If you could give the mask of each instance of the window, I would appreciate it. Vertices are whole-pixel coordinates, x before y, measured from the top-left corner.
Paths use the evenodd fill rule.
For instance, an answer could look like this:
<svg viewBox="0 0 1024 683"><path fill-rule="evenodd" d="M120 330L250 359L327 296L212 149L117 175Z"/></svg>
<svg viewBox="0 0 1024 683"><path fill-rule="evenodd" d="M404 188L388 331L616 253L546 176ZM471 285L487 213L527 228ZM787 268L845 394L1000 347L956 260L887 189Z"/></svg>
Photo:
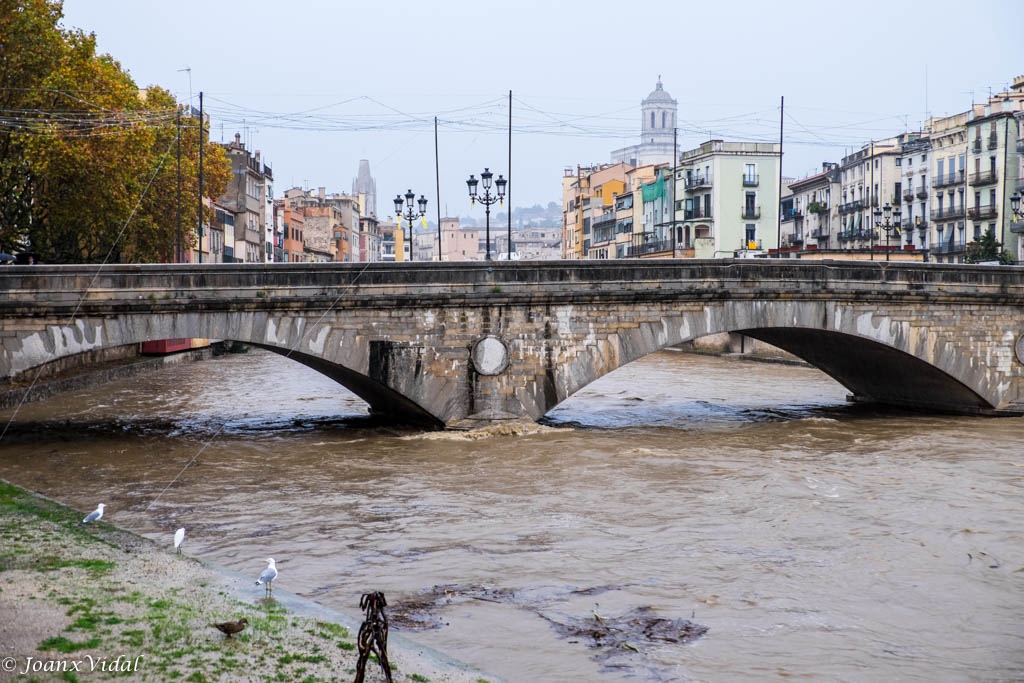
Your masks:
<svg viewBox="0 0 1024 683"><path fill-rule="evenodd" d="M666 127L667 114L666 112L662 112L662 118L661 127L664 128Z"/></svg>
<svg viewBox="0 0 1024 683"><path fill-rule="evenodd" d="M651 111L650 120L650 127L653 128L655 127L655 113Z"/></svg>
<svg viewBox="0 0 1024 683"><path fill-rule="evenodd" d="M756 248L756 225L749 223L745 225L745 233L747 245L748 248Z"/></svg>
<svg viewBox="0 0 1024 683"><path fill-rule="evenodd" d="M902 160L900 157L896 157L895 160L895 164L898 168L899 167L902 165Z"/></svg>

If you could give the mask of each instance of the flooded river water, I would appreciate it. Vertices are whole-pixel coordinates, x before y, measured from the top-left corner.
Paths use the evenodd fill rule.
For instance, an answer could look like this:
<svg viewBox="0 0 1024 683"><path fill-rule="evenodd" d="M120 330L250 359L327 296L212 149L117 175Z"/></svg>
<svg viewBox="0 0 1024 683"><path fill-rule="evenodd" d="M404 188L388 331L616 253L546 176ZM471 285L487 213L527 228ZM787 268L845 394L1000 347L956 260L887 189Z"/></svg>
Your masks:
<svg viewBox="0 0 1024 683"><path fill-rule="evenodd" d="M375 425L364 419L366 405L330 380L285 358L256 351L188 365L22 407L0 447L1 476L86 511L105 501L107 521L168 543L175 528L187 526L186 551L255 577L272 556L281 572L276 585L359 618L359 594L380 589L388 598L393 630L509 681L754 680L792 676L811 680L1022 680L1024 668L1024 420L908 414L845 404L845 390L815 369L664 352L644 358L600 380L553 411L542 428L527 434L426 433ZM633 631L603 649L581 635L564 636L558 625L622 625L638 615L693 622L709 629L690 643Z"/></svg>

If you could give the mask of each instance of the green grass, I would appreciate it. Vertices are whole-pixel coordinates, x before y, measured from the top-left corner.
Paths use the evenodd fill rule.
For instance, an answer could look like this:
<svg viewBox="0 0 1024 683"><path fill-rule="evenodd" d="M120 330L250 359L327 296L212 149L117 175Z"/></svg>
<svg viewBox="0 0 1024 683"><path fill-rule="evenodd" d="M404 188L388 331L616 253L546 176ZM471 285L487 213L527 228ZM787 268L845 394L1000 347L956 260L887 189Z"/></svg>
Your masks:
<svg viewBox="0 0 1024 683"><path fill-rule="evenodd" d="M36 648L41 651L50 650L54 650L64 653L68 653L86 649L93 649L99 646L102 641L97 635L88 640L76 642L70 640L63 636L58 636L45 639Z"/></svg>

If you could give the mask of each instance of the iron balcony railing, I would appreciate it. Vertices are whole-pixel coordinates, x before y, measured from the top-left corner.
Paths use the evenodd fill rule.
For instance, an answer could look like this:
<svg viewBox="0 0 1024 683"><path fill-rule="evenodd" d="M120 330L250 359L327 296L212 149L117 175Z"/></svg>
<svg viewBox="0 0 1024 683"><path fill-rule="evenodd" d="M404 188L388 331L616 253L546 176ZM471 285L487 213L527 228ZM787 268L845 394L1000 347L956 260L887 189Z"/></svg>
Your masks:
<svg viewBox="0 0 1024 683"><path fill-rule="evenodd" d="M964 218L964 206L958 207L951 207L935 209L931 211L930 217L932 221L937 221L961 218Z"/></svg>
<svg viewBox="0 0 1024 683"><path fill-rule="evenodd" d="M838 209L841 214L853 212L862 210L864 207L864 202L861 200L856 200L846 203L840 204Z"/></svg>
<svg viewBox="0 0 1024 683"><path fill-rule="evenodd" d="M988 146L988 150L995 150L998 146L998 138L997 133L993 132L989 134Z"/></svg>
<svg viewBox="0 0 1024 683"><path fill-rule="evenodd" d="M742 183L744 187L754 187L758 186L759 182L759 175L755 174L754 175L744 174L742 178Z"/></svg>
<svg viewBox="0 0 1024 683"><path fill-rule="evenodd" d="M816 239L828 238L829 234L829 228L825 227L820 227L812 231L811 236Z"/></svg>
<svg viewBox="0 0 1024 683"><path fill-rule="evenodd" d="M654 253L671 251L673 245L671 239L663 239L665 240L650 241L639 244L635 244L631 245L630 253L637 256Z"/></svg>
<svg viewBox="0 0 1024 683"><path fill-rule="evenodd" d="M908 202L912 201L914 197L914 191L912 187L907 187L903 189L902 194L903 199Z"/></svg>
<svg viewBox="0 0 1024 683"><path fill-rule="evenodd" d="M961 183L963 178L963 174L962 171L958 173L948 173L944 175L935 177L933 179L932 187L937 188L954 185Z"/></svg>
<svg viewBox="0 0 1024 683"><path fill-rule="evenodd" d="M989 170L972 173L970 179L970 184L973 186L978 186L991 184L997 181L996 169L989 169Z"/></svg>
<svg viewBox="0 0 1024 683"><path fill-rule="evenodd" d="M982 150L982 142L980 137L974 140L972 148L972 152L976 153L980 153Z"/></svg>
<svg viewBox="0 0 1024 683"><path fill-rule="evenodd" d="M746 219L760 219L760 206L743 206L741 209L741 218Z"/></svg>
<svg viewBox="0 0 1024 683"><path fill-rule="evenodd" d="M711 218L712 214L711 210L695 209L685 211L684 216L684 220L693 220Z"/></svg>
<svg viewBox="0 0 1024 683"><path fill-rule="evenodd" d="M950 240L938 243L932 246L931 253L939 255L960 253L965 251L965 245L958 243L953 240Z"/></svg>
<svg viewBox="0 0 1024 683"><path fill-rule="evenodd" d="M917 186L916 193L916 197L920 199L926 199L928 196L928 191L926 186L924 184Z"/></svg>
<svg viewBox="0 0 1024 683"><path fill-rule="evenodd" d="M685 189L688 191L709 187L713 184L710 175L706 176L702 175L692 175L694 176L687 177L685 181Z"/></svg>
<svg viewBox="0 0 1024 683"><path fill-rule="evenodd" d="M994 218L998 216L998 208L994 205L988 204L973 207L968 210L968 217L972 220L980 220Z"/></svg>

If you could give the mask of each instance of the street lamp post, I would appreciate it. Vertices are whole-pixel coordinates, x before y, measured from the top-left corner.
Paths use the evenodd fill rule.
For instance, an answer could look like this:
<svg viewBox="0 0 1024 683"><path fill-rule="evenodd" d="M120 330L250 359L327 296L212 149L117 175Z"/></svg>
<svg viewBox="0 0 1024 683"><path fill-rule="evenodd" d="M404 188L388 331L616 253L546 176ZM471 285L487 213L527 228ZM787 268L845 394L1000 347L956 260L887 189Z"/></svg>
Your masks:
<svg viewBox="0 0 1024 683"><path fill-rule="evenodd" d="M413 204L415 195L410 188L404 196L404 202L401 194L396 195L394 201L396 216L399 221L404 217L409 225L409 247L410 261L414 260L413 227L413 221L417 218L422 218L425 214L426 208L428 201L422 194L417 201L418 207L418 216L414 210Z"/></svg>
<svg viewBox="0 0 1024 683"><path fill-rule="evenodd" d="M1021 211L1021 194L1015 191L1010 197L1011 207L1015 223L1024 218L1024 212Z"/></svg>
<svg viewBox="0 0 1024 683"><path fill-rule="evenodd" d="M480 180L483 184L484 192L482 196L477 194L477 186L479 181L471 174L470 178L466 181L468 186L471 205L478 201L485 205L486 223L486 260L491 260L490 232L489 227L490 206L504 200L507 181L500 174L498 179L493 181L496 188L496 195L490 193L493 174L485 166L485 170L481 173Z"/></svg>
<svg viewBox="0 0 1024 683"><path fill-rule="evenodd" d="M889 250L889 242L890 236L894 231L898 239L900 234L900 224L902 213L899 205L893 207L888 203L882 208L876 208L873 213L874 217L875 227L884 230L886 234L886 261L890 259Z"/></svg>

